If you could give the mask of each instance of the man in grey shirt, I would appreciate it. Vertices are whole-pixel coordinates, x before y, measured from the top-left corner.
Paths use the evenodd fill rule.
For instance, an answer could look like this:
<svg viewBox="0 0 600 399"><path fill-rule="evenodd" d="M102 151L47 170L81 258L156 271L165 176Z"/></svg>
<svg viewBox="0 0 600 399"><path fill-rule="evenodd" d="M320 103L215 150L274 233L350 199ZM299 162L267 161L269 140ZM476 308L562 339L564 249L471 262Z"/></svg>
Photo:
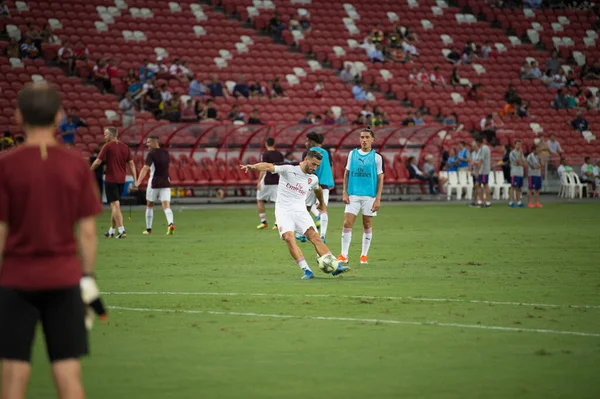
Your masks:
<svg viewBox="0 0 600 399"><path fill-rule="evenodd" d="M482 137L479 137L475 140L478 148L478 170L477 181L480 186L477 202L477 206L487 207L491 207L491 198L489 184L489 176L491 169L491 152L486 140L485 144ZM483 203L485 199L485 206Z"/></svg>
<svg viewBox="0 0 600 399"><path fill-rule="evenodd" d="M529 179L528 202L528 208L533 208L535 207L540 208L544 207L539 203L539 194L542 184L542 174L543 162L541 156L541 148L534 145L532 148L532 152L527 156L528 172ZM535 203L532 203L531 197L533 192Z"/></svg>
<svg viewBox="0 0 600 399"><path fill-rule="evenodd" d="M511 184L509 206L513 208L516 207L524 207L522 200L522 194L521 192L523 184L524 171L525 159L522 150L522 143L520 140L516 140L514 149L510 152L509 158L511 169ZM518 202L515 204L515 197Z"/></svg>
<svg viewBox="0 0 600 399"><path fill-rule="evenodd" d="M468 170L470 175L468 178L473 178L472 199L473 199L469 206L477 206L476 202L478 197L478 193L479 185L477 182L478 170L478 150L477 143L473 140L470 146L470 151L468 151Z"/></svg>

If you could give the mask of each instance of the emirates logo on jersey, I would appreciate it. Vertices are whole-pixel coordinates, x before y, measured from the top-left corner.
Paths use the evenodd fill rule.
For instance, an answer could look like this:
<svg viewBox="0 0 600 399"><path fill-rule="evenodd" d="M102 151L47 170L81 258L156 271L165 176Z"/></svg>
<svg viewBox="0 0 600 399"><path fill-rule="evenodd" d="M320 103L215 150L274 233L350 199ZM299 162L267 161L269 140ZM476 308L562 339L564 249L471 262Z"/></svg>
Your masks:
<svg viewBox="0 0 600 399"><path fill-rule="evenodd" d="M312 178L309 177L308 180L308 184L310 185L312 181Z"/></svg>

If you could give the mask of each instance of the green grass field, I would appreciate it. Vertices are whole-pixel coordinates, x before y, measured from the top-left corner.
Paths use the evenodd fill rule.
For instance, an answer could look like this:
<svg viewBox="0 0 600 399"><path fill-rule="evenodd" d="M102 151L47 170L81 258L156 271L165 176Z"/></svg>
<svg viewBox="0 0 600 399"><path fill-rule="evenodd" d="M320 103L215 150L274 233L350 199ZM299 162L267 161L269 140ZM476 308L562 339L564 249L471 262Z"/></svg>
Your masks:
<svg viewBox="0 0 600 399"><path fill-rule="evenodd" d="M453 398L599 398L600 384L600 204L552 204L540 210L510 209L503 204L490 209L470 209L464 206L402 206L385 204L375 220L369 266L358 265L362 227L355 228L350 254L353 271L337 278L318 272L311 244L300 244L318 278L306 282L274 230L255 230L258 220L254 209L175 210L176 235L167 238L163 212L155 210L155 235L141 236L145 225L143 210L134 211L126 240L101 240L97 267L98 281L107 305L128 309L112 309L108 324L97 324L91 335L92 356L84 360L84 379L89 398L328 398ZM29 398L55 398L42 343L38 336ZM335 255L339 252L343 208L331 206L328 242ZM101 217L98 228L107 229L107 213Z"/></svg>

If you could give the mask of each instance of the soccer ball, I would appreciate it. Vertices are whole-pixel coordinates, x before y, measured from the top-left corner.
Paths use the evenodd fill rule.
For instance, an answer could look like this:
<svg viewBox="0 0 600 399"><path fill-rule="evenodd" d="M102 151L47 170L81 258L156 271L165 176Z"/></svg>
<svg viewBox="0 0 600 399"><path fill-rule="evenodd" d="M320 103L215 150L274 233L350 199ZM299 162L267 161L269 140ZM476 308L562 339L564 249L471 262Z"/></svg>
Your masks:
<svg viewBox="0 0 600 399"><path fill-rule="evenodd" d="M317 261L319 268L325 273L331 273L336 270L339 264L338 260L332 254L328 254L318 258Z"/></svg>

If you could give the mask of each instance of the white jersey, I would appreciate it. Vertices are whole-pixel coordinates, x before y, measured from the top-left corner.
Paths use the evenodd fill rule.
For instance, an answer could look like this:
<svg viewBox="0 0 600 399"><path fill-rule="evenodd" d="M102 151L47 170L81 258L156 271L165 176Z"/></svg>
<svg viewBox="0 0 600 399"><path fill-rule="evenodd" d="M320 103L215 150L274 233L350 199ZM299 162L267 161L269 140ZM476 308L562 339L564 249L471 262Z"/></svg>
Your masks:
<svg viewBox="0 0 600 399"><path fill-rule="evenodd" d="M317 188L319 183L317 175L304 173L299 165L274 165L274 172L280 176L278 185L276 207L278 211L306 211L305 201L311 189Z"/></svg>

